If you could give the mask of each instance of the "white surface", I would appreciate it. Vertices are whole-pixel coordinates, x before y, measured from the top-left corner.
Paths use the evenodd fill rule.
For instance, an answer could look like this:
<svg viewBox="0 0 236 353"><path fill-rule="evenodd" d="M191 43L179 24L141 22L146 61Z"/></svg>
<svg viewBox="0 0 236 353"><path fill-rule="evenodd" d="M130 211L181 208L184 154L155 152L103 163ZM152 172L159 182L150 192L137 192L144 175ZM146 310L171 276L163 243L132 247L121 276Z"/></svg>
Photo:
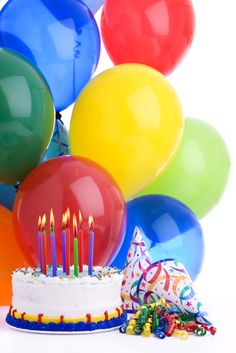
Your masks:
<svg viewBox="0 0 236 353"><path fill-rule="evenodd" d="M8 310L1 308L0 311L1 320L0 325L0 353L40 353L44 352L69 353L73 352L80 353L84 352L89 353L93 352L100 353L106 353L110 352L115 353L150 353L154 352L169 353L186 353L220 353L224 352L229 353L235 353L235 324L236 306L223 308L221 304L209 307L213 315L217 318L216 323L218 327L218 333L214 336L208 335L204 337L198 337L192 336L186 341L179 341L177 338L173 337L160 340L152 336L148 338L137 336L130 336L125 334L121 334L117 331L87 335L71 336L60 335L62 336L27 333L16 331L10 328L3 322L5 314ZM227 318L229 312L231 313L231 317Z"/></svg>
<svg viewBox="0 0 236 353"><path fill-rule="evenodd" d="M13 274L12 278L13 288L13 293L12 306L20 313L25 313L29 315L37 315L41 313L48 317L59 317L64 314L65 319L84 317L89 313L93 316L98 316L103 315L106 311L113 314L122 304L120 294L121 284L123 275L108 267L103 268L98 266L93 268L94 273L105 273L101 280L96 277L86 276L79 278L73 278L47 277L44 275L34 276L35 272L31 267L23 270L16 270ZM63 274L61 266L58 270L59 277ZM105 276L108 272L111 276ZM83 270L87 270L86 265ZM73 266L71 270L73 274Z"/></svg>
<svg viewBox="0 0 236 353"><path fill-rule="evenodd" d="M94 335L90 337L84 336L57 337L53 336L42 336L31 334L24 334L12 331L1 323L0 338L0 353L33 352L68 352L73 351L78 352L131 352L140 353L153 352L196 353L235 352L236 309L235 280L236 226L236 209L235 205L236 189L236 136L235 122L236 116L236 23L235 19L236 7L236 0L193 0L196 14L197 27L193 45L186 57L169 79L174 86L181 100L186 115L202 119L215 126L223 136L230 150L232 162L231 178L226 192L219 205L201 222L204 231L206 248L204 265L201 274L196 282L196 286L207 307L210 314L216 321L218 332L215 337L196 338L192 336L187 342L180 342L175 338L162 341L151 338L133 337L115 332ZM103 50L97 73L112 66L107 56ZM70 109L63 113L63 118L69 126ZM1 0L1 4L5 4L5 0ZM219 302L223 304L212 304Z"/></svg>

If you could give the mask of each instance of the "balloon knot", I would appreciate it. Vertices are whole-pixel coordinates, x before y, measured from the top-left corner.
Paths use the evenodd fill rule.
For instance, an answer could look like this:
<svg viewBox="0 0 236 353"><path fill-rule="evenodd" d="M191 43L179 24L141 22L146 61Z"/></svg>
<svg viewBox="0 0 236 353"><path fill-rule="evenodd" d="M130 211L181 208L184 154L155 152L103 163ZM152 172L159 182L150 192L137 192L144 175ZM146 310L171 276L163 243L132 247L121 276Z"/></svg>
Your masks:
<svg viewBox="0 0 236 353"><path fill-rule="evenodd" d="M56 114L56 120L60 120L60 122L64 125L61 119L62 119L62 114L61 113L57 111Z"/></svg>

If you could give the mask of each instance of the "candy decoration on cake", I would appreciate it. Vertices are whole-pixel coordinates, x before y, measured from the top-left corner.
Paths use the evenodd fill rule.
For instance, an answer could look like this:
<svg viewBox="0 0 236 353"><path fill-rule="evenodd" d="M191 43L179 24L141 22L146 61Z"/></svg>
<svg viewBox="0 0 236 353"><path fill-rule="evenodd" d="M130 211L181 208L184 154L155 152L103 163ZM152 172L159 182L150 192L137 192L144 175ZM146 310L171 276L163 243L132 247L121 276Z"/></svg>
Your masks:
<svg viewBox="0 0 236 353"><path fill-rule="evenodd" d="M124 280L122 284L122 295L124 302L125 310L130 313L135 313L141 305L158 301L161 297L165 299L167 303L175 307L181 312L194 314L198 323L210 324L207 313L203 305L199 300L190 277L184 266L179 262L173 259L168 259L152 263L150 256L147 250L146 245L142 238L141 231L136 226L133 238L127 258L127 263L124 270Z"/></svg>
<svg viewBox="0 0 236 353"><path fill-rule="evenodd" d="M122 283L121 295L124 301L124 306L126 311L130 313L134 312L140 307L139 301L137 295L137 287L139 279L143 271L145 271L151 263L151 259L146 247L146 244L144 243L140 229L137 226L134 231L133 237L128 255L126 264L124 270L124 279Z"/></svg>
<svg viewBox="0 0 236 353"><path fill-rule="evenodd" d="M119 331L122 333L126 333L130 335L143 335L145 337L149 337L153 333L156 338L162 339L173 336L181 340L186 340L190 333L200 337L205 336L207 332L214 336L216 332L216 328L212 326L197 322L193 314L184 314L174 307L169 305L164 298L161 298L154 303L142 305L134 315L120 327Z"/></svg>

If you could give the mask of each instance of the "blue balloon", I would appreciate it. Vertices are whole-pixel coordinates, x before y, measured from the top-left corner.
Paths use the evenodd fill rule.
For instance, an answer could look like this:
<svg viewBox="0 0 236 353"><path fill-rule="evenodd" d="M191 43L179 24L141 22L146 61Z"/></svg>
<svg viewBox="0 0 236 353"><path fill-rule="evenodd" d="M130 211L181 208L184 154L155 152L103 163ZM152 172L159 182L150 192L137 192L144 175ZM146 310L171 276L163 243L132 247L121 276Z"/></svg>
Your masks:
<svg viewBox="0 0 236 353"><path fill-rule="evenodd" d="M83 88L90 80L97 66L100 53L100 37L98 28L92 13L86 5L80 1L74 0L9 0L0 12L0 46L11 49L21 54L27 58L38 68L39 68L45 77L51 90L57 112L66 108L74 102Z"/></svg>
<svg viewBox="0 0 236 353"><path fill-rule="evenodd" d="M42 163L53 158L60 156L66 155L70 155L69 140L69 134L63 123L60 119L57 119L56 121L54 130L53 135L47 150L46 151L40 163Z"/></svg>
<svg viewBox="0 0 236 353"><path fill-rule="evenodd" d="M97 12L104 2L104 0L83 0L83 1L91 10L94 14Z"/></svg>
<svg viewBox="0 0 236 353"><path fill-rule="evenodd" d="M14 186L10 185L0 184L0 205L2 205L10 210L14 209L13 208L14 201L16 196L16 189Z"/></svg>
<svg viewBox="0 0 236 353"><path fill-rule="evenodd" d="M153 262L168 258L174 258L184 264L192 279L194 280L200 272L203 260L204 248L203 236L201 227L196 217L190 209L181 202L173 198L161 195L148 195L131 200L127 204L127 209L128 213L126 234L121 249L111 265L123 269L125 264L135 226L139 226Z"/></svg>

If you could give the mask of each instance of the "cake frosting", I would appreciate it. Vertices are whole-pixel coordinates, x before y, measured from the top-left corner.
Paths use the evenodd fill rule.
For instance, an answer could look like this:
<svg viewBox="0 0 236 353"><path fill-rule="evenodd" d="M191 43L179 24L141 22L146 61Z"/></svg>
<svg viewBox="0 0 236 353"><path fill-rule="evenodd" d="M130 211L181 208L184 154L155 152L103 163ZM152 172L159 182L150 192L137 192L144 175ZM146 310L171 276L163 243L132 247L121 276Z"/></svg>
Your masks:
<svg viewBox="0 0 236 353"><path fill-rule="evenodd" d="M53 324L70 323L76 324L81 323L96 323L107 322L112 319L115 327L122 323L120 319L124 312L120 293L123 276L122 271L109 267L93 267L93 276L88 276L87 271L87 266L84 266L84 272L79 274L79 277L65 275L61 266L57 267L57 276L53 278L51 266L47 267L47 275L42 274L39 267L29 268L22 268L15 270L12 274L12 286L13 290L12 303L7 320L12 325L19 324L26 321L31 323L44 324L55 323ZM73 274L73 265L71 268L71 274Z"/></svg>

